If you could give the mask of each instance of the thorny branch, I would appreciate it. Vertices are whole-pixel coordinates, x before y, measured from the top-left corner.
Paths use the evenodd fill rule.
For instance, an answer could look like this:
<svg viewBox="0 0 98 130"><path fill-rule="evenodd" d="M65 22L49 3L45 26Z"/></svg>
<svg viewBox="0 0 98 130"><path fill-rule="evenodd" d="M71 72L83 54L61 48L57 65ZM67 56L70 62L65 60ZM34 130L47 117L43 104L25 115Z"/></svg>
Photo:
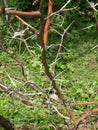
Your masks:
<svg viewBox="0 0 98 130"><path fill-rule="evenodd" d="M62 93L59 88L58 89L55 79L54 81L55 76L50 72L48 63L47 62L46 53L47 55L47 47L48 33L50 25L51 16L52 16L63 11L67 11L75 9L76 7L68 9L64 9L71 1L72 0L68 0L63 7L59 10L53 13L52 11L53 7L53 0L48 0L48 15L46 19L44 16L43 5L45 1L46 0L41 0L40 5L39 11L27 12L18 11L5 8L4 12L5 12L5 15L16 15L14 16L24 24L34 31L38 36L39 34L39 38L42 49L42 63L44 67L46 75L47 75L50 80L53 87L56 91L58 96L62 103L65 108L67 109L68 115L71 118L67 118L64 114L63 116L54 105L53 107L55 110L62 118L70 120L68 119L71 119L75 125L74 130L76 130L82 121L92 114L98 113L98 108L93 109L88 111L84 114L78 119L77 120L71 111L69 107L71 106L82 105L98 104L98 102L93 102L75 103L71 103L67 104L65 99ZM19 100L25 104L28 105L39 106L33 103L29 101L24 98L24 95L21 94L12 89L7 87L7 86L0 83L0 88L6 92L4 93L6 93L16 99ZM41 92L42 90L36 86L37 85L33 83L28 81L27 80L25 77L25 73L24 69L22 65L22 62L18 59L17 59L7 51L4 51L9 54L11 58L15 60L17 64L21 67L23 76L26 81L23 85L23 86L28 84L36 91ZM18 16L30 16L39 17L41 25L40 24L40 29L38 30L34 27L29 24L24 20L20 17ZM64 31L62 35L61 42L58 52L59 55L59 53L61 49L62 44L64 36L66 32L70 26L73 22L68 26L68 28L66 29L64 29ZM96 11L95 6L91 6L93 5L87 0L86 1L94 11ZM30 55L33 57L33 56L30 51L26 42L25 43L26 47ZM8 73L7 75L11 80L12 84L13 82L13 80L12 80L10 75ZM3 12L2 8L0 8L0 14L2 14ZM56 61L57 59L57 58L55 59ZM96 21L97 23L97 18ZM57 56L58 58L58 54ZM96 19L96 16L95 17Z"/></svg>
<svg viewBox="0 0 98 130"><path fill-rule="evenodd" d="M8 95L17 100L18 100L24 104L30 106L41 107L43 107L37 104L35 104L28 100L28 98L25 94L24 96L23 94L11 89L12 88L8 88L7 86L0 83L0 88ZM30 84L34 85L31 83L30 83Z"/></svg>
<svg viewBox="0 0 98 130"><path fill-rule="evenodd" d="M48 77L50 80L54 89L56 90L58 96L62 103L65 107L66 108L70 118L74 121L72 122L75 122L75 120L74 116L69 109L69 106L67 106L66 101L64 97L59 88L58 88L54 79L54 75L50 72L49 67L47 63L46 56L46 44L44 40L45 38L47 42L48 28L50 24L50 19L49 17L49 21L45 23L44 16L42 15L41 18L41 25L40 30L41 28L40 33L40 40L42 47L42 62L45 69L45 72ZM49 4L48 9L48 15L52 13L52 7L53 9L52 5L53 7L53 1L51 0L49 0L49 2L48 6ZM43 10L40 8L41 12ZM47 32L47 35L44 33ZM43 14L42 12L40 13ZM42 8L42 5L41 6Z"/></svg>
<svg viewBox="0 0 98 130"><path fill-rule="evenodd" d="M50 79L55 90L55 88L58 94L58 96L61 99L62 99L64 104L65 104L65 99L63 97L58 87L58 89L54 80L54 77L53 74L51 74L51 72L49 71L49 67L46 60L46 43L44 43L44 39L46 35L45 34L46 31L48 32L48 30L47 30L44 32L44 29L45 29L45 24L43 24L43 21L44 21L43 16L41 17L41 26L40 29L41 29L40 32L43 32L42 34L40 33L41 34L41 36L40 36L40 42L41 42L41 45L44 45L42 47L43 50L42 50L42 62L45 69L45 72L46 74L49 78ZM50 8L50 6L52 6L53 3L49 5L49 7L48 8ZM48 23L46 23L46 26L49 26L47 25ZM50 1L53 2L52 0L48 0ZM50 11L49 9L48 11ZM48 29L47 27L46 29ZM50 23L50 20L49 20ZM51 8L52 9L52 7ZM49 12L50 13L50 12ZM42 35L43 34L43 35ZM47 39L47 38L46 39Z"/></svg>
<svg viewBox="0 0 98 130"><path fill-rule="evenodd" d="M85 114L81 115L82 116L78 119L77 119L74 130L77 130L82 121L84 121L84 119L89 118L87 117L93 114L98 113L98 108L95 108L91 110L85 112Z"/></svg>
<svg viewBox="0 0 98 130"><path fill-rule="evenodd" d="M56 62L58 58L59 53L60 53L63 42L64 37L70 27L73 23L75 21L72 21L70 25L65 29L64 30L62 35L61 36L61 40L57 53L54 63L56 63Z"/></svg>

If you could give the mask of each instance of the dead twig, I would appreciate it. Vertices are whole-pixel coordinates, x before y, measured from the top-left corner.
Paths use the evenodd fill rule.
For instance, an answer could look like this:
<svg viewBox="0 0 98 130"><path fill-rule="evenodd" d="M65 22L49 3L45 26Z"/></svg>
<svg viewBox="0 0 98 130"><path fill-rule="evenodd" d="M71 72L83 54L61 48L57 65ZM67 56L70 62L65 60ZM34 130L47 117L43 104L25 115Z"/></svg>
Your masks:
<svg viewBox="0 0 98 130"><path fill-rule="evenodd" d="M7 87L7 86L0 83L0 88L8 95L15 99L20 101L21 102L26 105L38 107L41 107L42 109L43 106L36 104L33 103L27 99L24 99L24 95L21 93L14 91L16 90L12 90L12 89Z"/></svg>
<svg viewBox="0 0 98 130"><path fill-rule="evenodd" d="M20 17L16 15L15 16L16 18L21 21L21 22L27 26L32 30L38 35L39 35L39 31L34 27L32 26Z"/></svg>
<svg viewBox="0 0 98 130"><path fill-rule="evenodd" d="M85 102L73 103L69 103L71 107L72 106L76 106L87 105L98 104L98 101L95 101L91 102Z"/></svg>
<svg viewBox="0 0 98 130"><path fill-rule="evenodd" d="M93 114L98 113L98 108L95 108L91 110L84 112L86 113L82 115L76 122L74 130L78 130L77 129L80 124L84 119L89 118L87 117Z"/></svg>

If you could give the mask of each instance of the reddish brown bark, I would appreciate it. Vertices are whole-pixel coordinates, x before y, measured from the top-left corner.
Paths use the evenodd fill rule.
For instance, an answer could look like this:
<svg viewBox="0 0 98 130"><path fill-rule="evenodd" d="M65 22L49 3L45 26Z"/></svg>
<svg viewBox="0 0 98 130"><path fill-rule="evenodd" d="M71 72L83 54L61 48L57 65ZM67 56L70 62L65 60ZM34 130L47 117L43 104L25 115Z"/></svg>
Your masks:
<svg viewBox="0 0 98 130"><path fill-rule="evenodd" d="M5 9L5 14L15 15L24 16L33 16L40 17L41 15L42 14L38 11L28 12L19 11L7 9ZM2 14L2 8L0 8L0 14Z"/></svg>
<svg viewBox="0 0 98 130"><path fill-rule="evenodd" d="M87 117L93 114L98 113L98 108L96 108L85 112L85 114L84 114L76 121L76 125L74 129L75 130L77 130L79 125L80 125L81 122L87 118L89 118Z"/></svg>
<svg viewBox="0 0 98 130"><path fill-rule="evenodd" d="M46 21L45 27L44 30L44 39L45 49L46 47L48 36L48 32L50 24L50 16ZM51 13L52 15L53 2L53 0L49 0L48 9L48 17Z"/></svg>

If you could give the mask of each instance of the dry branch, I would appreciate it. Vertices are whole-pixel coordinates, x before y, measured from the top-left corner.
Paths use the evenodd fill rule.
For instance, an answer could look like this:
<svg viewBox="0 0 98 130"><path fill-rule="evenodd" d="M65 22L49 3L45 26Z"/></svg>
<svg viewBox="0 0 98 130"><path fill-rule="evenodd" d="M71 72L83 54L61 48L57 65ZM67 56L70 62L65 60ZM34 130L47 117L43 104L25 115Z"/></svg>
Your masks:
<svg viewBox="0 0 98 130"><path fill-rule="evenodd" d="M76 121L76 125L74 129L74 130L78 130L77 129L81 122L87 118L89 118L87 117L93 114L98 113L98 108L96 108L85 112L85 114L84 114Z"/></svg>
<svg viewBox="0 0 98 130"><path fill-rule="evenodd" d="M37 104L32 103L32 102L27 99L24 99L24 95L21 93L14 91L16 90L12 90L12 89L7 87L7 86L0 83L0 87L6 94L15 99L21 102L26 105L30 106L34 106L39 107L39 105Z"/></svg>
<svg viewBox="0 0 98 130"><path fill-rule="evenodd" d="M9 15L13 15L26 16L31 16L40 17L41 15L42 14L38 11L26 12L13 10L7 9L5 7L5 14ZM2 8L0 8L0 14L2 14Z"/></svg>
<svg viewBox="0 0 98 130"><path fill-rule="evenodd" d="M94 101L92 102L80 102L74 103L70 103L70 106L76 106L87 105L98 104L98 101Z"/></svg>
<svg viewBox="0 0 98 130"><path fill-rule="evenodd" d="M93 9L96 13L97 11L93 2L89 2L89 0L86 0L86 1L92 10Z"/></svg>
<svg viewBox="0 0 98 130"><path fill-rule="evenodd" d="M60 100L64 106L67 111L69 117L68 120L71 119L71 121L73 121L75 126L74 130L76 130L81 122L89 116L93 114L98 113L98 108L93 109L88 111L84 114L78 119L76 121L74 114L71 112L70 107L71 106L81 105L85 105L98 104L98 102L92 102L74 103L69 103L67 104L63 94L62 93L57 85L55 80L54 79L55 77L52 72L50 72L49 66L47 62L46 53L47 55L46 46L48 37L48 33L50 25L50 18L51 16L63 11L66 11L75 9L76 7L69 9L64 9L67 5L67 4L71 2L71 0L67 0L69 1L59 10L53 13L52 12L53 4L53 0L49 0L48 7L48 15L46 19L44 18L43 7L44 0L41 0L40 5L39 11L29 12L25 12L8 9L5 8L5 15L16 15L14 16L24 24L26 25L31 29L38 35L39 35L39 38L42 49L42 61L45 71L46 74L50 80L51 83L53 87L53 89L55 89ZM25 98L24 95L9 88L7 86L0 83L0 87L5 93L14 98L17 100L18 100L27 105L38 106L40 105L34 104ZM33 27L24 20L18 16L31 16L40 17L40 21L41 25L40 24L40 29L39 31L34 27ZM25 72L20 59L18 59L12 55L7 51L5 49L5 51L11 58L15 60L17 64L21 67L22 73L23 76L26 81L25 75ZM28 85L37 92L37 91L45 93L33 83L29 81L28 81L23 84L23 86ZM60 45L57 55L60 52L64 36L67 30L70 26L68 26L68 28L63 30L65 31L63 33L61 36L62 36ZM62 115L55 106L54 108L55 110L62 118L66 119L65 115ZM29 49L29 48L27 44L24 39L24 42L29 53L32 57L33 59L33 56ZM2 8L0 8L0 14L4 13L3 12ZM8 73L8 77L11 79L10 75ZM85 0L89 3L87 4L90 4L88 0ZM56 59L55 62L57 61ZM94 11L94 8L93 9ZM57 56L58 58L58 55Z"/></svg>
<svg viewBox="0 0 98 130"><path fill-rule="evenodd" d="M16 15L14 16L24 24L26 25L38 35L39 33L39 32L36 28L32 26L24 20L18 16Z"/></svg>

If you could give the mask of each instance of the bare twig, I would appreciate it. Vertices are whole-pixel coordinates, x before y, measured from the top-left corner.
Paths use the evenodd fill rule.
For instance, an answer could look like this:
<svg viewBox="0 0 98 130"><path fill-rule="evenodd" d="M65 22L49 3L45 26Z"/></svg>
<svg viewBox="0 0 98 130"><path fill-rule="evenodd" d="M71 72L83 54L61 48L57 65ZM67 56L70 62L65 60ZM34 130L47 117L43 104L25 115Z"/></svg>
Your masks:
<svg viewBox="0 0 98 130"><path fill-rule="evenodd" d="M22 102L22 103L30 106L41 107L40 105L32 103L32 102L27 99L24 99L24 95L21 93L14 91L16 90L12 90L12 89L7 87L7 86L0 83L0 87L3 91L4 89L4 92L13 98Z"/></svg>
<svg viewBox="0 0 98 130"><path fill-rule="evenodd" d="M98 47L98 44L91 49L92 50Z"/></svg>
<svg viewBox="0 0 98 130"><path fill-rule="evenodd" d="M32 88L38 92L43 92L41 88L38 86L32 81L29 80L25 82L22 86L22 87L26 85L28 85L32 87Z"/></svg>
<svg viewBox="0 0 98 130"><path fill-rule="evenodd" d="M18 16L16 15L14 16L24 24L26 25L38 35L39 35L39 31L34 27L32 26L24 20Z"/></svg>
<svg viewBox="0 0 98 130"><path fill-rule="evenodd" d="M47 19L53 16L54 15L55 15L61 12L71 11L77 8L78 7L72 7L74 8L69 8L61 10L56 11L54 12L50 15L45 18Z"/></svg>
<svg viewBox="0 0 98 130"><path fill-rule="evenodd" d="M89 0L86 0L86 1L92 9L96 12L97 12L96 8L95 8L98 4L98 3L96 4L93 3L95 2L89 2Z"/></svg>
<svg viewBox="0 0 98 130"><path fill-rule="evenodd" d="M98 104L98 101L94 101L90 102L79 102L73 103L69 103L71 107L72 106L76 106L87 105Z"/></svg>
<svg viewBox="0 0 98 130"><path fill-rule="evenodd" d="M60 10L63 10L71 1L72 0L68 0L65 4Z"/></svg>
<svg viewBox="0 0 98 130"><path fill-rule="evenodd" d="M34 54L34 52L33 54L29 48L27 41L22 37L21 38L21 39L24 43L29 54L32 58L32 61L34 58L35 62L36 60L38 64L41 68L42 64L40 61L39 62L37 58Z"/></svg>
<svg viewBox="0 0 98 130"><path fill-rule="evenodd" d="M96 14L97 13L97 9L95 8L98 4L98 3L96 4L93 2L89 2L89 0L86 0L86 1L90 7L94 12L94 16L96 23L96 29L98 29L98 22Z"/></svg>
<svg viewBox="0 0 98 130"><path fill-rule="evenodd" d="M87 117L93 114L98 113L98 108L94 108L94 109L84 112L86 113L84 114L76 121L76 125L74 129L74 130L78 130L77 129L80 124L84 119L89 118Z"/></svg>
<svg viewBox="0 0 98 130"><path fill-rule="evenodd" d="M59 116L67 120L70 120L70 118L66 116L65 116L61 113L59 111L56 107L52 105L53 109L57 112Z"/></svg>
<svg viewBox="0 0 98 130"><path fill-rule="evenodd" d="M73 20L65 30L64 28L64 31L62 35L61 36L61 40L58 51L57 50L57 54L55 60L56 62L58 57L58 56L61 50L62 45L65 34L74 22Z"/></svg>

